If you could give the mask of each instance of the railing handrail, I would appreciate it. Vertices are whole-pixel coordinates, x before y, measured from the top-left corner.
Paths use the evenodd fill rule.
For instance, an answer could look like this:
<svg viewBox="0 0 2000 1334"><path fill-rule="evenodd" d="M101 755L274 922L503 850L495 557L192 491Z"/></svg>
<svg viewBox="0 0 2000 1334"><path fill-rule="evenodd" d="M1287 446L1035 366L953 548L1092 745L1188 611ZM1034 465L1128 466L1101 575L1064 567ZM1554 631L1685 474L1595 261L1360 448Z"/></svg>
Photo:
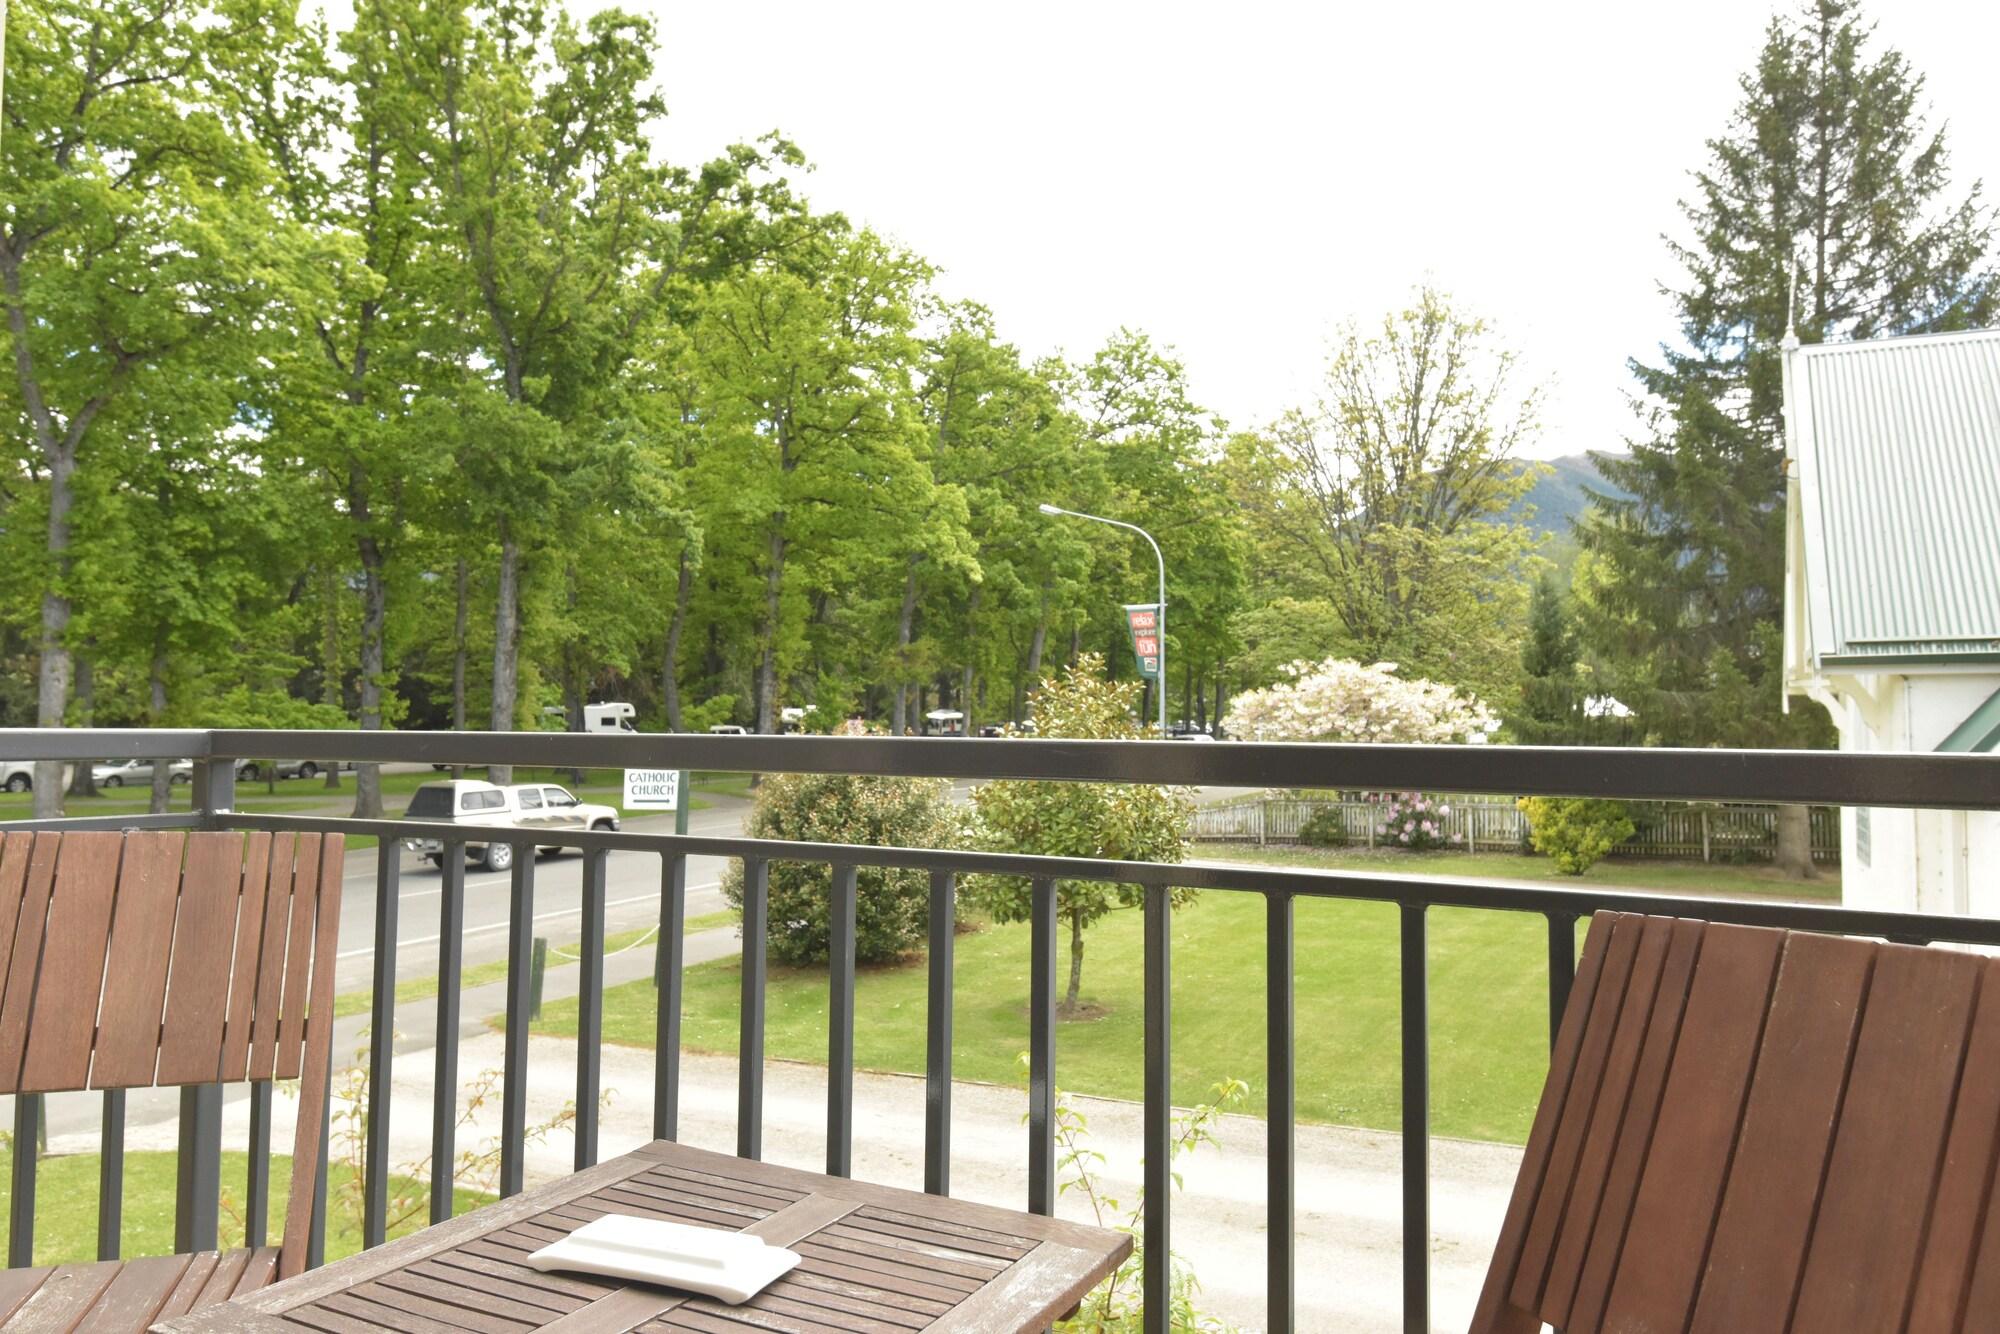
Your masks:
<svg viewBox="0 0 2000 1334"><path fill-rule="evenodd" d="M676 733L417 732L413 731L60 729L0 729L0 756L15 759L189 758L197 760L310 758L334 761L601 768L638 767L769 773L821 773L982 780L1005 779L1260 787L1487 792L1700 801L1762 801L1792 804L2000 810L2000 756L1956 753L1854 753L1827 751L1234 742L1200 745L1185 742L789 736L722 736Z"/></svg>
<svg viewBox="0 0 2000 1334"><path fill-rule="evenodd" d="M652 833L523 827L491 830L497 841L605 852L618 851L949 872L955 875L1000 875L1026 879L1107 881L1121 884L1353 899L1408 905L1474 908L1584 917L1601 910L1699 917L1717 922L1924 942L2000 946L2000 919L1952 915L1886 912L1799 901L1678 895L1580 886L1531 887L1463 877L1231 865L1209 862L1140 862L993 852ZM469 838L469 826L442 822L225 812L213 824L219 829L371 834L387 842L405 838L426 838L462 843ZM11 822L0 827L27 828L52 822Z"/></svg>

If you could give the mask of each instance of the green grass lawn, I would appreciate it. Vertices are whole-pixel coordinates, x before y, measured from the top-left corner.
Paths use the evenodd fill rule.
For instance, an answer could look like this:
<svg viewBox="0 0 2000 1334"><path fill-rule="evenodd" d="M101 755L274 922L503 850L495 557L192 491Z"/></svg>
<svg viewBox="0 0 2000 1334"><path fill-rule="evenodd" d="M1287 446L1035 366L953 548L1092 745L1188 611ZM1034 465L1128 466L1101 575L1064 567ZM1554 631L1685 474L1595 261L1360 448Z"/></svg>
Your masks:
<svg viewBox="0 0 2000 1334"><path fill-rule="evenodd" d="M1440 1134L1517 1142L1524 1139L1546 1067L1547 1011L1544 920L1518 914L1439 909L1429 914L1434 1128ZM1296 904L1297 1113L1309 1120L1394 1129L1400 1118L1398 910L1380 904L1302 900ZM1181 1104L1200 1100L1225 1076L1250 1082L1249 1112L1265 1108L1264 907L1261 896L1220 891L1205 894L1174 921L1173 1097ZM1063 1022L1057 1036L1057 1082L1074 1092L1138 1099L1143 1091L1141 912L1121 909L1087 933L1083 995L1096 1017ZM999 1083L1021 1083L1017 1055L1027 1048L1029 928L1019 923L966 933L955 943L955 1076ZM865 969L857 981L856 1063L863 1069L915 1073L923 1071L925 969L918 963ZM827 985L824 970L772 968L768 997L767 1050L772 1057L823 1063L826 1050ZM730 958L692 968L687 974L684 1037L690 1049L733 1053L738 1038L740 962ZM609 1041L650 1047L654 1032L655 992L645 980L606 991L605 1033ZM550 1002L536 1031L575 1036L576 1003ZM1067 977L1067 939L1059 951L1059 978Z"/></svg>
<svg viewBox="0 0 2000 1334"><path fill-rule="evenodd" d="M1525 1136L1546 1067L1547 1007L1544 922L1534 915L1440 908L1429 913L1433 1125L1440 1134L1518 1142ZM1296 905L1297 1108L1302 1119L1386 1129L1401 1124L1397 909L1382 904L1302 899ZM1200 1100L1223 1077L1243 1078L1253 1086L1248 1110L1264 1110L1264 910L1261 896L1214 890L1176 916L1174 930L1174 1098L1182 1103ZM1558 876L1546 859L1502 854L1429 854L1202 845L1199 856L1266 864L1624 886L1677 892L1838 898L1837 874L1801 885L1764 869L1639 860L1601 863L1580 880ZM1083 995L1090 1017L1062 1022L1058 1036L1058 1082L1075 1092L1138 1099L1143 1081L1141 914L1121 909L1086 935ZM955 1075L999 1083L1019 1082L1017 1057L1027 1044L1028 927L988 925L956 942ZM864 1069L920 1074L923 1067L925 969L915 962L864 970L857 983L856 1061ZM825 1057L827 992L824 970L771 969L766 1048L773 1057L819 1062ZM691 1049L733 1053L738 1036L740 964L731 958L688 970L684 1038ZM610 1041L646 1047L654 1034L654 991L644 981L607 990L605 1032ZM536 1030L573 1036L575 1001L548 1005ZM1059 979L1068 978L1067 935L1059 943Z"/></svg>
<svg viewBox="0 0 2000 1334"><path fill-rule="evenodd" d="M96 1260L98 1155L86 1154L43 1158L37 1172L34 1263L41 1265ZM177 1155L169 1152L133 1152L126 1155L120 1254L133 1256L173 1253ZM353 1170L336 1161L329 1166L329 1212L326 1255L331 1260L362 1250L358 1191L352 1190ZM246 1194L247 1154L227 1151L222 1155L223 1207L219 1240L224 1249L245 1244L242 1209ZM272 1158L269 1242L275 1245L282 1233L291 1167L288 1155ZM10 1151L0 1149L0 1238L7 1236L7 1202L11 1192ZM426 1184L392 1177L392 1194L420 1201L429 1198ZM464 1189L455 1192L455 1209L462 1214L492 1200L492 1196ZM422 1207L388 1232L391 1238L421 1229L428 1221L428 1208Z"/></svg>
<svg viewBox="0 0 2000 1334"><path fill-rule="evenodd" d="M1838 902L1842 888L1838 867L1822 867L1817 880L1792 881L1764 865L1733 866L1661 859L1630 858L1599 861L1578 878L1561 874L1547 857L1501 853L1411 852L1386 849L1331 849L1227 843L1201 843L1191 854L1194 858L1345 871L1544 881L1562 885L1649 890L1679 894L1749 897L1777 896Z"/></svg>

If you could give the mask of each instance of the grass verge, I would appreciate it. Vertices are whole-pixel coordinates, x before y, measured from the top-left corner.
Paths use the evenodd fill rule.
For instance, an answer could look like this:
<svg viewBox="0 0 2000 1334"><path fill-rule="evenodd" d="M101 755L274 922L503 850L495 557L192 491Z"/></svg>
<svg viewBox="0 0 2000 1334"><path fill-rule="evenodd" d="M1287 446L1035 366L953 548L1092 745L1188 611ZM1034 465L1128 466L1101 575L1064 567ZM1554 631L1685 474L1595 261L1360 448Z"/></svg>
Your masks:
<svg viewBox="0 0 2000 1334"><path fill-rule="evenodd" d="M462 970L462 989L505 980L508 962L502 959L472 965ZM408 979L398 984L396 993L397 1005L432 999L437 995L437 979L434 975ZM335 1016L339 1017L368 1013L372 1005L372 990L339 994L335 999ZM685 929L689 934L735 924L739 917L734 911L725 910L686 919ZM653 928L642 928L607 936L606 953L614 953L633 946L650 934ZM577 960L561 956L575 953L580 944L573 942L551 948L547 967L551 969L572 966Z"/></svg>
<svg viewBox="0 0 2000 1334"><path fill-rule="evenodd" d="M1440 909L1430 912L1433 1125L1440 1134L1515 1142L1524 1139L1546 1068L1547 1007L1544 922L1537 915ZM1398 913L1392 905L1303 899L1296 906L1296 988L1297 1108L1302 1119L1388 1129L1400 1125ZM1253 1087L1246 1111L1262 1113L1265 1093L1265 934L1262 896L1210 891L1176 916L1173 925L1173 1097L1184 1105L1204 1098L1225 1077L1243 1078ZM1082 996L1092 1017L1058 1025L1057 1081L1077 1093L1137 1099L1143 1091L1142 917L1137 910L1117 910L1087 933ZM1028 1044L1029 929L995 925L961 936L955 945L954 1074L961 1079L1020 1083L1017 1056ZM856 1060L862 1069L915 1074L923 1071L926 973L920 962L864 969L857 980ZM825 970L772 968L767 996L767 1051L778 1059L824 1062L828 997ZM734 1053L738 1037L740 960L731 957L687 971L683 1035L692 1050ZM607 989L604 1029L608 1041L641 1047L652 1045L656 996L648 980ZM546 1005L536 1031L574 1037L577 1003L566 999ZM1067 935L1059 944L1058 977L1068 977Z"/></svg>
<svg viewBox="0 0 2000 1334"><path fill-rule="evenodd" d="M78 1154L42 1158L37 1171L34 1263L40 1266L96 1260L98 1154ZM170 1254L173 1250L177 1154L145 1150L126 1154L120 1253L127 1256ZM340 1209L340 1202L351 1197L352 1169L337 1161L329 1165L328 1260L353 1254L362 1249L360 1218ZM223 1205L219 1240L224 1249L245 1244L242 1211L246 1188L248 1159L243 1151L222 1154ZM290 1156L274 1156L271 1162L270 1243L275 1245L282 1233L291 1169ZM11 1150L0 1150L0 1237L7 1236L7 1203L11 1192ZM464 1213L491 1201L492 1196L462 1189L455 1193L455 1211ZM392 1195L428 1198L425 1183L392 1177ZM391 1238L421 1229L428 1221L428 1210L421 1210L388 1232Z"/></svg>

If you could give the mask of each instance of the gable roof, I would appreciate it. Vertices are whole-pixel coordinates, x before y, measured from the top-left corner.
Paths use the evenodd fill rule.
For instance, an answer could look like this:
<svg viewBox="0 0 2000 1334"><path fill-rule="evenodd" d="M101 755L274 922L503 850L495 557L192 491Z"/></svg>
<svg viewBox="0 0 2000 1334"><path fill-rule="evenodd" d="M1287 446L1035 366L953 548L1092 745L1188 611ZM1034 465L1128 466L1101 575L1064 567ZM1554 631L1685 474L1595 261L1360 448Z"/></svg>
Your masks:
<svg viewBox="0 0 2000 1334"><path fill-rule="evenodd" d="M1786 353L1785 376L1788 443L1797 472L1801 550L1806 598L1805 646L1815 667L2000 660L2000 329L1807 346Z"/></svg>

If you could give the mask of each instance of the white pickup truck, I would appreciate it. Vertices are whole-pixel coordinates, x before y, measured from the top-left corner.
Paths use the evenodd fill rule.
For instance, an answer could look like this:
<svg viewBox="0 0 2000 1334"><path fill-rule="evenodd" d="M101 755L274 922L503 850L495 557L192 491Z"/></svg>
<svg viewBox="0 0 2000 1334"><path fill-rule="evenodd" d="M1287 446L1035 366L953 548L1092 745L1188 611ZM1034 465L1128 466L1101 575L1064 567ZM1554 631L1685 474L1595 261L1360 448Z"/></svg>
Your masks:
<svg viewBox="0 0 2000 1334"><path fill-rule="evenodd" d="M501 786L478 780L444 780L424 784L415 791L403 818L449 823L482 829L495 828L523 830L582 829L617 830L619 814L614 807L583 802L562 787L554 784L520 784ZM463 848L468 859L492 871L506 870L512 865L513 849L509 842L468 839ZM429 838L405 838L403 846L436 865L443 865L443 840ZM542 845L544 853L559 852L561 847Z"/></svg>

